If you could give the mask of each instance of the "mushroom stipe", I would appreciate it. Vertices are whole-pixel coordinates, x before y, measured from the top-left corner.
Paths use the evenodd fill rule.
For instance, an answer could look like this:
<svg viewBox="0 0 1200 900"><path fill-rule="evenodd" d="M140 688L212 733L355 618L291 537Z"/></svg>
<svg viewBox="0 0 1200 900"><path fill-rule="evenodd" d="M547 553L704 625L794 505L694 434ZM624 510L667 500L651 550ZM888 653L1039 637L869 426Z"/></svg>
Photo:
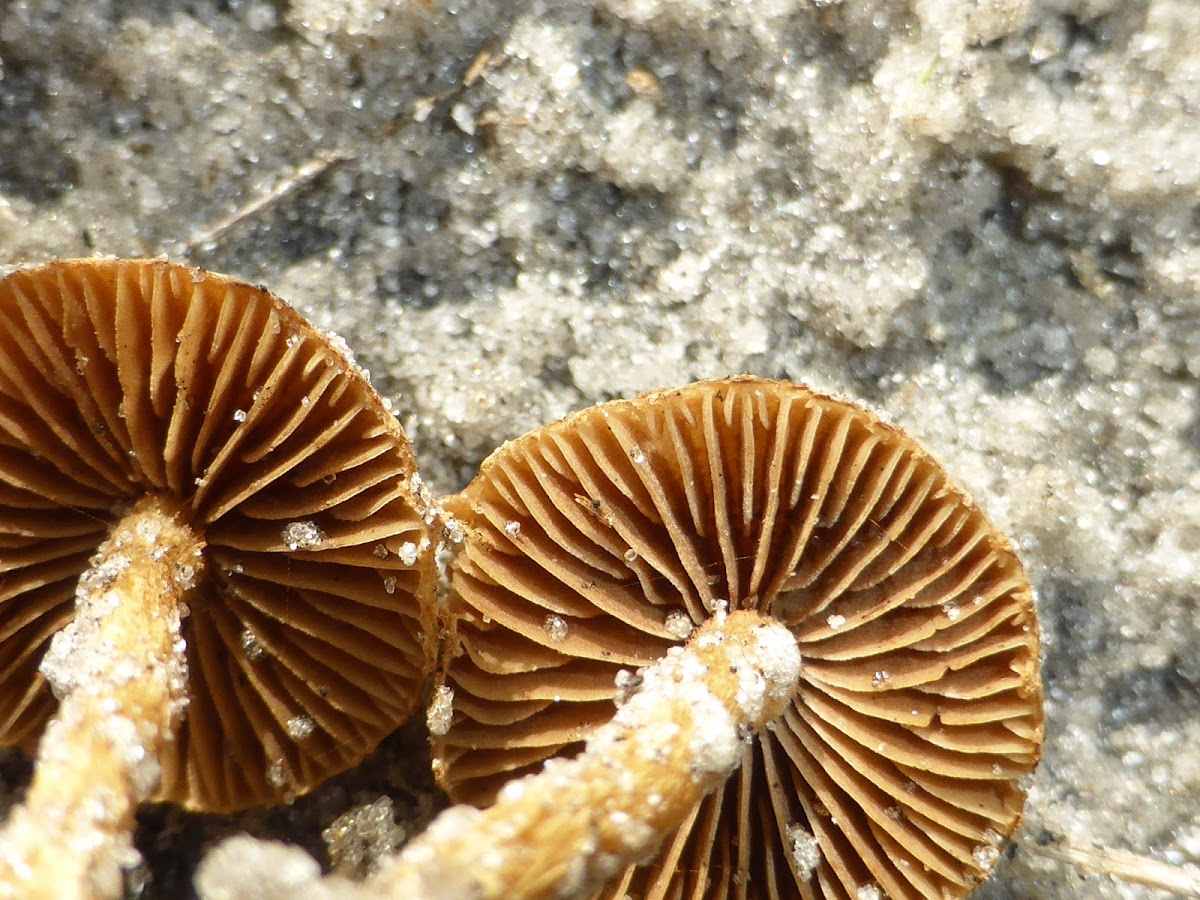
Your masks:
<svg viewBox="0 0 1200 900"><path fill-rule="evenodd" d="M64 700L46 731L30 791L0 835L0 896L59 898L122 895L122 861L135 857L131 840L137 805L151 796L162 775L161 759L171 744L187 705L187 674L181 619L194 581L179 575L184 565L203 570L202 547L194 532L157 498L140 501L120 520L95 557L78 594L75 618L55 637L44 664Z"/></svg>
<svg viewBox="0 0 1200 900"><path fill-rule="evenodd" d="M443 811L432 824L360 885L318 877L290 882L289 891L314 897L369 898L508 900L580 897L618 871L653 854L664 834L679 826L699 801L738 768L744 739L777 714L791 696L802 663L794 639L783 626L749 610L709 619L688 642L640 672L636 688L630 685L612 719L589 735L584 751L571 760L557 760L538 773L507 783L496 804L482 811L462 804ZM203 864L195 879L202 898L248 895L273 880L273 854L257 852L248 839L233 839L215 850ZM230 885L229 871L236 871L236 885Z"/></svg>

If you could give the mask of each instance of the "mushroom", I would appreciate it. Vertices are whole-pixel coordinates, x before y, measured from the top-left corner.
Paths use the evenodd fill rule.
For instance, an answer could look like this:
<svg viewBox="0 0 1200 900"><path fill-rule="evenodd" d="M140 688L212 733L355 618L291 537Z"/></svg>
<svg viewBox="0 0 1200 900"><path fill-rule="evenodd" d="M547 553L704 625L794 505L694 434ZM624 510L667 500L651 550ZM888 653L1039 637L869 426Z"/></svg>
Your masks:
<svg viewBox="0 0 1200 900"><path fill-rule="evenodd" d="M962 897L989 873L1021 816L1025 781L1039 758L1042 730L1037 624L1031 590L1010 545L913 440L857 406L787 383L745 377L707 382L588 409L510 442L491 455L472 484L445 505L467 531L450 571L449 612L458 629L444 673L455 703L447 732L435 740L435 768L452 800L487 806L510 780L577 753L588 735L612 717L617 682L664 655L716 613L751 609L791 630L803 660L798 686L782 712L742 748L740 773L694 807L650 863L627 868L607 884L600 897L729 896L828 898Z"/></svg>
<svg viewBox="0 0 1200 900"><path fill-rule="evenodd" d="M29 795L0 835L0 882L24 897L114 894L138 800L172 801L194 810L228 812L294 797L356 763L418 706L436 641L434 562L412 454L399 424L343 347L262 288L163 261L71 260L15 272L0 284L0 741L32 748L42 734Z"/></svg>

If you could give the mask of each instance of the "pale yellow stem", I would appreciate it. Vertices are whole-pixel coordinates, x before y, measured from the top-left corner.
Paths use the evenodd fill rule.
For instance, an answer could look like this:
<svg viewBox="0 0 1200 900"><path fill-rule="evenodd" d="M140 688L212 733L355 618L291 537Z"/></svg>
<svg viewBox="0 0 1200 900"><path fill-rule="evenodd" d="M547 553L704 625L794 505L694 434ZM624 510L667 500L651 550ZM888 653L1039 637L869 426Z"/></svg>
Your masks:
<svg viewBox="0 0 1200 900"><path fill-rule="evenodd" d="M158 499L144 499L117 523L79 583L74 621L55 637L41 668L62 702L39 744L33 780L26 797L0 832L0 897L26 900L118 897L123 893L123 870L138 859L131 840L137 806L154 792L160 777L162 753L173 740L186 702L186 667L181 627L187 596L200 573L202 544L193 531Z"/></svg>
<svg viewBox="0 0 1200 900"><path fill-rule="evenodd" d="M368 891L391 897L541 898L579 896L620 871L649 857L703 797L723 783L740 762L743 737L778 716L791 697L801 665L795 641L787 630L756 613L742 611L712 619L696 631L686 648L678 648L629 683L640 684L608 723L591 736L582 754L573 760L549 762L541 773L507 784L492 807L482 812L462 806L448 810L365 886Z"/></svg>
<svg viewBox="0 0 1200 900"><path fill-rule="evenodd" d="M704 796L724 783L740 762L746 737L780 715L793 694L801 663L795 640L785 628L752 611L718 615L698 629L685 647L674 647L663 660L621 680L623 697L612 721L598 729L575 760L548 762L542 772L511 782L487 811L458 805L447 810L365 884L320 875L318 864L300 849L243 836L232 838L207 855L196 875L196 887L203 900L229 900L249 896L311 900L365 900L383 897L410 900L508 900L579 897L629 865L647 860Z"/></svg>

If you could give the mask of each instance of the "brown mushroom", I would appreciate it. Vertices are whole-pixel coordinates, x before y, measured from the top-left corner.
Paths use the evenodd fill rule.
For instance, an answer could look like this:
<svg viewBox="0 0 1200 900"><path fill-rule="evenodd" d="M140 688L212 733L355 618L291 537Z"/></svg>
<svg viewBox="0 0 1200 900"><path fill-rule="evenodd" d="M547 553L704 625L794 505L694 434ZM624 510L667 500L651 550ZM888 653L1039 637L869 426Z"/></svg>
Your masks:
<svg viewBox="0 0 1200 900"><path fill-rule="evenodd" d="M88 780L124 809L129 797L173 801L195 810L230 811L292 797L356 763L417 707L435 643L433 558L409 446L402 429L345 350L268 292L231 279L160 261L73 260L17 272L0 281L0 717L0 740L32 747L59 705L46 677L66 699L41 748L29 797L0 840L20 839L19 823L41 804L75 810ZM16 879L21 871L5 843L0 864ZM132 820L130 808L104 827L117 833Z"/></svg>
<svg viewBox="0 0 1200 900"><path fill-rule="evenodd" d="M617 673L652 663L718 610L751 609L789 626L804 659L798 687L784 713L744 748L740 773L700 803L649 865L628 868L605 887L602 897L721 896L832 898L961 897L989 872L1022 813L1024 782L1040 755L1042 717L1037 625L1030 587L1009 544L912 439L856 406L786 383L737 377L590 408L507 444L486 461L479 476L447 506L466 528L466 540L451 569L450 613L457 620L457 652L446 665L455 696L453 722L435 747L440 780L455 800L489 805L504 784L557 756L574 755L590 732L612 715Z"/></svg>

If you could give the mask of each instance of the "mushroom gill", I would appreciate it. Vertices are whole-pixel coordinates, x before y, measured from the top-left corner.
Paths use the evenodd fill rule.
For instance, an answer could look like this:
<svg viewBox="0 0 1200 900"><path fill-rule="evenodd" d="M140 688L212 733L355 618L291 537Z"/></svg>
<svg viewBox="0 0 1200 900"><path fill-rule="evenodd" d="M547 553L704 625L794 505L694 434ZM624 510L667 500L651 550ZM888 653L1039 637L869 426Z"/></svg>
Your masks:
<svg viewBox="0 0 1200 900"><path fill-rule="evenodd" d="M719 610L754 610L789 627L803 659L798 687L784 712L744 746L740 772L700 803L649 863L627 869L601 892L602 897L936 898L965 896L990 870L1021 816L1025 778L1039 758L1042 728L1037 625L1031 590L1010 545L913 440L860 408L789 383L736 377L590 408L506 444L486 461L478 478L446 505L466 528L467 538L451 569L450 612L458 630L445 667L455 697L453 722L434 746L439 777L454 800L487 806L507 781L540 768L550 757L575 755L590 732L611 717L619 673L651 664Z"/></svg>

